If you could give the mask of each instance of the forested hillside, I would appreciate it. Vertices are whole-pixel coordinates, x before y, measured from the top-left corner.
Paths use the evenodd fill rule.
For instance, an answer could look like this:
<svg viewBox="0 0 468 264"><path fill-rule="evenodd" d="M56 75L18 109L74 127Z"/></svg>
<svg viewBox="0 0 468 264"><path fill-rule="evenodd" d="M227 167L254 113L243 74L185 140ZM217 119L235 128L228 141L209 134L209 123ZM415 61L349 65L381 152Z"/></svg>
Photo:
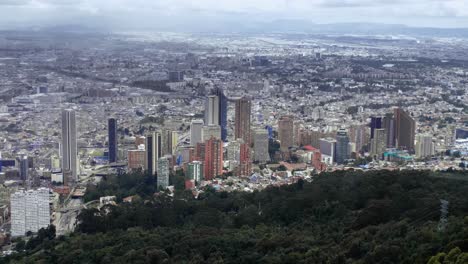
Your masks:
<svg viewBox="0 0 468 264"><path fill-rule="evenodd" d="M314 178L312 183L300 181L294 185L270 188L260 192L248 193L219 193L209 189L196 199L186 192L177 192L173 198L165 194L148 195L148 189L138 184L138 177L149 182L148 176L140 175L130 181L115 177L103 182L91 191L118 195L129 194L121 189L121 184L137 185L132 193L140 196L131 203L121 203L101 209L89 209L81 212L79 229L69 236L52 240L49 235L44 235L31 245L26 244L27 251L2 259L7 262L22 263L355 263L468 263L468 182L460 178L450 179L451 173L435 177L428 172L414 171L391 172L385 171L369 172L344 172L324 173ZM438 228L441 199L449 201L448 224L443 228Z"/></svg>

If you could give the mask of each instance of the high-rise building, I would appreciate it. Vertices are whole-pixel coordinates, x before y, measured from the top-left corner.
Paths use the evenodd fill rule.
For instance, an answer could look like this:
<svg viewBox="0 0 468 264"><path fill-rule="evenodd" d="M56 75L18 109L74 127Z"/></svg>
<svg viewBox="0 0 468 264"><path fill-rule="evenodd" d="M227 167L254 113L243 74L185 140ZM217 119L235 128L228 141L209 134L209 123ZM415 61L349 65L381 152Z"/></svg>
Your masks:
<svg viewBox="0 0 468 264"><path fill-rule="evenodd" d="M24 236L28 231L35 232L42 228L47 228L50 224L50 214L49 191L47 188L42 188L35 190L21 190L11 194L11 230L12 236Z"/></svg>
<svg viewBox="0 0 468 264"><path fill-rule="evenodd" d="M395 122L393 117L393 113L388 113L384 116L383 121L382 128L385 128L386 130L387 139L386 140L386 144L388 148L392 148L395 147Z"/></svg>
<svg viewBox="0 0 468 264"><path fill-rule="evenodd" d="M204 175L206 180L211 180L217 176L222 175L223 171L223 142L219 139L213 137L206 142L205 150Z"/></svg>
<svg viewBox="0 0 468 264"><path fill-rule="evenodd" d="M382 117L371 117L371 121L370 125L371 131L371 139L374 138L374 133L375 129L381 129L382 127Z"/></svg>
<svg viewBox="0 0 468 264"><path fill-rule="evenodd" d="M245 143L250 144L251 142L251 99L244 97L237 100L235 106L235 129L234 133L235 135L235 139L239 139L239 138L243 139Z"/></svg>
<svg viewBox="0 0 468 264"><path fill-rule="evenodd" d="M145 145L141 144L138 149L132 150L128 150L127 154L128 162L128 168L133 170L140 169L145 169L146 167L146 156Z"/></svg>
<svg viewBox="0 0 468 264"><path fill-rule="evenodd" d="M221 127L218 125L210 125L206 126L203 126L202 131L202 139L204 143L206 141L213 137L219 139L221 139Z"/></svg>
<svg viewBox="0 0 468 264"><path fill-rule="evenodd" d="M156 171L156 167L158 159L162 157L161 136L159 133L155 132L152 133L146 136L146 142L145 146L146 154L146 161L145 163L147 172L152 175L154 175Z"/></svg>
<svg viewBox="0 0 468 264"><path fill-rule="evenodd" d="M434 146L431 135L422 134L418 134L420 135L417 135L416 152L416 157L419 158L431 157L434 153Z"/></svg>
<svg viewBox="0 0 468 264"><path fill-rule="evenodd" d="M170 164L169 159L165 157L161 157L157 162L157 188L160 189L166 189L169 185L169 176L170 172L169 168Z"/></svg>
<svg viewBox="0 0 468 264"><path fill-rule="evenodd" d="M258 129L254 131L254 136L253 140L254 146L254 161L262 163L266 163L266 162L270 161L270 157L268 149L269 145L269 138L268 131L265 129Z"/></svg>
<svg viewBox="0 0 468 264"><path fill-rule="evenodd" d="M224 142L228 141L227 140L227 116L228 102L227 98L224 93L223 89L219 87L218 87L214 89L214 94L219 97L219 120L218 125L220 125L221 129L221 140Z"/></svg>
<svg viewBox="0 0 468 264"><path fill-rule="evenodd" d="M167 129L163 130L162 139L162 155L171 155L175 154L178 142L178 133L177 131L165 130Z"/></svg>
<svg viewBox="0 0 468 264"><path fill-rule="evenodd" d="M414 152L415 130L415 122L411 116L401 108L394 109L395 129L396 147L400 149L406 150L409 152Z"/></svg>
<svg viewBox="0 0 468 264"><path fill-rule="evenodd" d="M205 157L206 143L197 143L196 147L195 148L194 160L204 161L205 159Z"/></svg>
<svg viewBox="0 0 468 264"><path fill-rule="evenodd" d="M115 118L111 118L109 119L108 120L108 144L109 158L109 162L112 163L117 162L117 121Z"/></svg>
<svg viewBox="0 0 468 264"><path fill-rule="evenodd" d="M207 99L205 109L205 125L220 125L219 122L219 116L220 112L219 107L220 103L219 102L219 97L214 95L210 95Z"/></svg>
<svg viewBox="0 0 468 264"><path fill-rule="evenodd" d="M278 135L280 143L280 150L284 152L288 151L291 146L292 148L293 144L293 118L290 116L282 116L278 121Z"/></svg>
<svg viewBox="0 0 468 264"><path fill-rule="evenodd" d="M378 159L382 159L384 153L387 147L387 133L385 128L380 128L382 129L375 129L374 133L374 137L371 141L371 155L375 156Z"/></svg>
<svg viewBox="0 0 468 264"><path fill-rule="evenodd" d="M239 176L250 176L252 171L252 167L251 150L250 145L246 143L244 143L240 145L240 153L239 172Z"/></svg>
<svg viewBox="0 0 468 264"><path fill-rule="evenodd" d="M226 142L227 134L227 99L222 89L218 87L214 90L212 95L208 96L205 105L205 125L219 125L221 129L221 139Z"/></svg>
<svg viewBox="0 0 468 264"><path fill-rule="evenodd" d="M336 140L332 138L323 138L319 140L321 157L323 162L330 165L334 163L336 156Z"/></svg>
<svg viewBox="0 0 468 264"><path fill-rule="evenodd" d="M203 120L192 120L190 128L190 143L193 147L194 146L198 143L202 142L202 129L204 125L204 124Z"/></svg>
<svg viewBox="0 0 468 264"><path fill-rule="evenodd" d="M244 141L241 139L237 139L237 140L229 142L226 147L227 150L226 157L224 157L224 161L225 160L240 162L240 148L241 144L244 144Z"/></svg>
<svg viewBox="0 0 468 264"><path fill-rule="evenodd" d="M77 147L76 124L75 111L71 110L63 110L62 113L62 167L62 171L67 174L71 175L73 181L78 181L78 168Z"/></svg>
<svg viewBox="0 0 468 264"><path fill-rule="evenodd" d="M350 151L349 150L349 139L347 131L345 129L341 129L337 131L336 138L336 163L340 164L344 164L346 160L350 159L349 158Z"/></svg>
<svg viewBox="0 0 468 264"><path fill-rule="evenodd" d="M188 163L187 168L187 175L189 179L193 180L197 183L201 182L204 178L203 174L204 168L203 163L200 161L194 161L190 163Z"/></svg>
<svg viewBox="0 0 468 264"><path fill-rule="evenodd" d="M28 180L29 172L29 166L28 157L26 156L22 156L20 159L20 176L21 180L26 181Z"/></svg>

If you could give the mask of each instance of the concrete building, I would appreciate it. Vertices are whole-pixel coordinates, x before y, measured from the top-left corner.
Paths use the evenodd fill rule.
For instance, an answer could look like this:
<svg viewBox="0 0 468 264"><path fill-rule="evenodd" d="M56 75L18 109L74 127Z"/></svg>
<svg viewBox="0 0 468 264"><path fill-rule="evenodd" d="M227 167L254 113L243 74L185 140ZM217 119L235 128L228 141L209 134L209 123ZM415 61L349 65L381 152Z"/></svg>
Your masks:
<svg viewBox="0 0 468 264"><path fill-rule="evenodd" d="M235 138L236 139L242 138L245 143L250 144L251 142L251 99L244 97L237 100L235 106L235 128L234 132Z"/></svg>
<svg viewBox="0 0 468 264"><path fill-rule="evenodd" d="M292 116L282 116L278 121L278 135L280 143L280 150L284 152L288 151L290 147L292 147L294 142L293 141L293 127L294 125Z"/></svg>
<svg viewBox="0 0 468 264"><path fill-rule="evenodd" d="M141 169L145 169L146 167L146 156L145 145L140 145L138 149L132 150L128 150L127 154L128 162L128 168L132 170Z"/></svg>
<svg viewBox="0 0 468 264"><path fill-rule="evenodd" d="M157 160L157 188L160 189L166 189L169 185L169 180L170 170L169 165L170 163L168 158L164 157L161 158Z"/></svg>
<svg viewBox="0 0 468 264"><path fill-rule="evenodd" d="M203 180L204 179L203 170L204 172L204 167L202 162L200 161L194 161L190 163L188 163L187 168L187 177L192 180L194 180L197 184Z"/></svg>
<svg viewBox="0 0 468 264"><path fill-rule="evenodd" d="M63 110L62 113L62 167L62 171L67 174L71 175L71 180L76 182L78 179L79 172L78 172L77 141L76 120L75 115L75 111L71 110Z"/></svg>
<svg viewBox="0 0 468 264"><path fill-rule="evenodd" d="M146 154L146 161L145 163L147 172L152 175L156 173L156 167L158 159L163 156L162 155L161 137L160 133L154 132L146 136L146 142L145 146Z"/></svg>
<svg viewBox="0 0 468 264"><path fill-rule="evenodd" d="M418 136L417 134L416 153L416 157L419 158L423 158L430 157L434 155L434 144L432 140L432 136L431 135L423 134L419 134Z"/></svg>
<svg viewBox="0 0 468 264"><path fill-rule="evenodd" d="M221 139L221 127L218 125L210 125L206 126L203 126L202 133L202 138L203 142L205 142L211 138L213 137L219 139Z"/></svg>
<svg viewBox="0 0 468 264"><path fill-rule="evenodd" d="M108 157L109 163L113 163L117 162L117 155L118 151L117 146L117 121L115 118L111 118L109 119L108 120L108 147L109 155Z"/></svg>
<svg viewBox="0 0 468 264"><path fill-rule="evenodd" d="M192 120L190 128L190 143L192 146L196 146L197 143L201 143L202 141L202 129L204 125L204 124L203 120Z"/></svg>
<svg viewBox="0 0 468 264"><path fill-rule="evenodd" d="M375 129L374 133L374 137L371 141L371 155L375 156L378 159L382 159L383 155L386 150L387 146L387 133L385 128L380 128L382 129Z"/></svg>
<svg viewBox="0 0 468 264"><path fill-rule="evenodd" d="M36 232L43 228L47 228L50 224L50 213L49 190L46 188L42 188L35 190L21 190L11 194L11 232L12 236L24 236L27 231Z"/></svg>
<svg viewBox="0 0 468 264"><path fill-rule="evenodd" d="M254 131L253 141L254 145L254 161L262 163L265 163L270 161L270 157L268 149L269 143L269 138L268 131L265 129L258 129Z"/></svg>
<svg viewBox="0 0 468 264"><path fill-rule="evenodd" d="M24 156L20 157L20 176L21 180L26 181L28 180L29 176L29 163L28 158L27 156Z"/></svg>
<svg viewBox="0 0 468 264"><path fill-rule="evenodd" d="M395 138L397 148L410 152L414 152L414 146L416 125L414 119L406 112L400 108L394 109L395 129Z"/></svg>

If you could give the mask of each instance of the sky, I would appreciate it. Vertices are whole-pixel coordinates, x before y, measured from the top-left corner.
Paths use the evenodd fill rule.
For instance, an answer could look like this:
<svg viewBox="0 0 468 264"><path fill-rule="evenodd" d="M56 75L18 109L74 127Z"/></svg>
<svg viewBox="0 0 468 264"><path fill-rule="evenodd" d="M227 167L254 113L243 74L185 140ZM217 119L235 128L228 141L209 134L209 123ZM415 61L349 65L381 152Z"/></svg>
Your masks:
<svg viewBox="0 0 468 264"><path fill-rule="evenodd" d="M402 24L410 26L423 27L468 28L468 0L0 0L0 28L5 29L67 25L84 25L90 27L104 27L114 29L136 29L197 27L202 28L223 24L227 27L245 26L251 23L281 20L302 20L319 24L358 22L369 23Z"/></svg>

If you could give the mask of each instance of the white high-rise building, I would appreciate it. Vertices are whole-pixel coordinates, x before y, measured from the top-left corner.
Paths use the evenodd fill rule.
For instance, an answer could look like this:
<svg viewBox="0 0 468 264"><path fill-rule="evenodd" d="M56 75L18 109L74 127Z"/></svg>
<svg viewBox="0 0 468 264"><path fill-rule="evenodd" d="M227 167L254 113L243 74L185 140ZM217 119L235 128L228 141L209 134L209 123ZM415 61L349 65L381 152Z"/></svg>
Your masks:
<svg viewBox="0 0 468 264"><path fill-rule="evenodd" d="M198 143L201 143L202 141L202 129L204 125L204 124L203 120L192 120L190 130L190 143L193 147L194 146Z"/></svg>
<svg viewBox="0 0 468 264"><path fill-rule="evenodd" d="M169 160L165 157L161 157L157 162L157 188L160 189L166 189L169 185L169 173L170 175L169 168Z"/></svg>
<svg viewBox="0 0 468 264"><path fill-rule="evenodd" d="M218 125L211 125L207 126L203 126L202 131L202 141L204 142L208 140L212 137L213 137L217 139L221 139L221 127Z"/></svg>
<svg viewBox="0 0 468 264"><path fill-rule="evenodd" d="M77 137L76 126L75 111L71 110L63 110L62 113L62 171L65 173L70 173L73 181L78 181L78 171L77 148Z"/></svg>
<svg viewBox="0 0 468 264"><path fill-rule="evenodd" d="M219 108L219 97L215 95L210 95L212 96L208 96L208 98L206 102L205 111L205 125L220 125L219 122L220 109Z"/></svg>
<svg viewBox="0 0 468 264"><path fill-rule="evenodd" d="M35 232L42 228L47 228L50 224L50 214L49 191L47 188L42 188L35 190L21 190L12 194L11 195L11 232L12 236L24 236L28 231Z"/></svg>
<svg viewBox="0 0 468 264"><path fill-rule="evenodd" d="M432 140L432 135L421 134L417 136L416 151L416 157L418 158L422 158L429 157L433 155L434 155L434 144Z"/></svg>

